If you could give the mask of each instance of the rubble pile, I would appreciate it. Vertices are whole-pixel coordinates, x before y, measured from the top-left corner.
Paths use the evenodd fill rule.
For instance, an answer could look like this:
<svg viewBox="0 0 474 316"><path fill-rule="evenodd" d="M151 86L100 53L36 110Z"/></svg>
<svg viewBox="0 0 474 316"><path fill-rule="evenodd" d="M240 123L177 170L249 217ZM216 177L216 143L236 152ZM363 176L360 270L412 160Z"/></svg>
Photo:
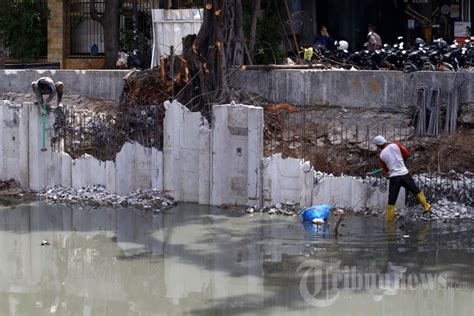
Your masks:
<svg viewBox="0 0 474 316"><path fill-rule="evenodd" d="M448 176L422 174L414 176L414 180L425 193L432 204L432 211L429 216L423 215L422 209L416 201L414 195L408 194L407 205L406 209L398 210L398 214L415 219L425 220L446 221L450 221L462 219L474 219L474 207L472 197L474 186L472 175L467 172L463 174L452 173ZM262 213L282 215L297 215L301 209L299 204L295 203L283 203L264 207L252 206L247 209L247 213L261 212ZM372 189L385 193L388 189L388 178L372 176L362 177L347 177L367 185ZM316 171L314 180L315 186L326 178L336 177L332 174L328 174L320 171ZM386 211L383 209L379 210L368 210L360 214L364 216L384 216ZM336 209L343 206L335 205Z"/></svg>
<svg viewBox="0 0 474 316"><path fill-rule="evenodd" d="M461 174L452 172L444 177L438 175L420 174L413 177L415 181L420 187L433 201L442 200L455 201L458 203L474 206L473 196L474 190L474 184L473 182L474 178L472 174L468 172Z"/></svg>
<svg viewBox="0 0 474 316"><path fill-rule="evenodd" d="M282 215L291 216L298 215L298 214L301 210L299 203L292 203L288 202L286 203L278 203L274 205L268 205L261 207L255 205L248 208L247 208L246 212L250 214L254 213L255 212L265 213L271 215Z"/></svg>
<svg viewBox="0 0 474 316"><path fill-rule="evenodd" d="M445 199L442 199L432 204L431 211L427 214L423 214L419 205L406 208L398 211L398 214L404 217L408 217L426 221L430 220L447 222L463 220L469 220L474 219L474 207L470 206L454 201L449 201Z"/></svg>
<svg viewBox="0 0 474 316"><path fill-rule="evenodd" d="M137 190L126 196L122 196L110 193L101 185L92 185L79 189L74 189L53 185L37 192L38 198L49 203L81 204L99 207L132 207L144 209L152 209L156 211L172 207L176 204L173 200L163 196L158 190Z"/></svg>

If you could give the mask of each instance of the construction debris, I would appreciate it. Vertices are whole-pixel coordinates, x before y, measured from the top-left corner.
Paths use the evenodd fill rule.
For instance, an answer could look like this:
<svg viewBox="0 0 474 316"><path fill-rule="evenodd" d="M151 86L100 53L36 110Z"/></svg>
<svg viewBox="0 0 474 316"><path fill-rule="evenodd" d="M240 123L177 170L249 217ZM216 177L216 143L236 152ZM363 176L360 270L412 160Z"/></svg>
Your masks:
<svg viewBox="0 0 474 316"><path fill-rule="evenodd" d="M474 219L474 207L470 206L454 201L450 201L446 199L443 199L431 204L431 209L429 213L424 215L419 206L414 206L403 209L398 211L398 215L402 217L413 218L417 220L428 221L437 221L448 222L464 220L469 220Z"/></svg>
<svg viewBox="0 0 474 316"><path fill-rule="evenodd" d="M56 185L53 185L37 193L38 198L49 203L56 203L75 204L86 205L96 207L132 207L157 211L175 206L176 204L173 200L164 196L157 190L137 190L126 196L122 196L110 193L101 185L91 185L77 190Z"/></svg>
<svg viewBox="0 0 474 316"><path fill-rule="evenodd" d="M248 208L247 208L246 212L250 214L255 213L253 212L265 213L271 215L280 215L293 216L298 215L298 214L301 210L299 203L293 203L287 202L285 203L280 203L273 205L268 205L261 207L255 205Z"/></svg>

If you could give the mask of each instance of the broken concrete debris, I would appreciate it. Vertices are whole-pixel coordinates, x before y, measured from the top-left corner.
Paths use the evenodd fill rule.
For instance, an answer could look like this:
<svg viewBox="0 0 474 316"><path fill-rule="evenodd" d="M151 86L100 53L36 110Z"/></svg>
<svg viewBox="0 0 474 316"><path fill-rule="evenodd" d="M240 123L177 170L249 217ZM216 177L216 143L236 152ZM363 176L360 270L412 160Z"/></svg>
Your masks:
<svg viewBox="0 0 474 316"><path fill-rule="evenodd" d="M295 203L287 202L285 203L278 203L274 205L268 205L261 207L254 205L247 208L246 212L250 214L254 213L255 212L265 213L271 215L282 215L291 216L298 215L301 209L299 203Z"/></svg>
<svg viewBox="0 0 474 316"><path fill-rule="evenodd" d="M105 207L109 206L116 207L133 207L145 209L152 209L156 211L172 207L176 204L172 199L165 197L157 190L137 190L126 196L122 196L108 193L103 185L92 185L79 189L66 188L58 185L53 185L37 193L38 198L49 203L83 204L92 206Z"/></svg>
<svg viewBox="0 0 474 316"><path fill-rule="evenodd" d="M427 214L423 214L420 207L418 206L409 207L398 211L399 216L405 217L409 217L414 218L418 220L431 221L436 221L449 222L463 220L469 220L474 219L474 207L453 201L449 201L445 199L443 199L431 204L431 211Z"/></svg>

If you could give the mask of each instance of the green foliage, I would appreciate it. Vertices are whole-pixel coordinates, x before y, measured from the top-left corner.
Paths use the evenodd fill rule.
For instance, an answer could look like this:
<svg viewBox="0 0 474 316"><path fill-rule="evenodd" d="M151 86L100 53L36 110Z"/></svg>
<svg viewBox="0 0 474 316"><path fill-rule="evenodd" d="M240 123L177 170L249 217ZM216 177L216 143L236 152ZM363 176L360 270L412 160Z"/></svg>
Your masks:
<svg viewBox="0 0 474 316"><path fill-rule="evenodd" d="M5 44L11 57L17 58L23 61L30 61L37 57L47 55L47 21L49 18L49 10L45 1L37 0L0 0L0 31L4 32L5 36Z"/></svg>
<svg viewBox="0 0 474 316"><path fill-rule="evenodd" d="M252 58L255 64L272 64L280 62L284 58L285 54L281 47L284 39L284 35L279 16L277 11L273 6L276 4L270 5L268 2L275 0L262 0L261 8L270 8L262 14L262 16L257 19L257 27L255 47ZM245 37L248 38L250 31L250 27L252 16L252 0L243 1L243 21Z"/></svg>

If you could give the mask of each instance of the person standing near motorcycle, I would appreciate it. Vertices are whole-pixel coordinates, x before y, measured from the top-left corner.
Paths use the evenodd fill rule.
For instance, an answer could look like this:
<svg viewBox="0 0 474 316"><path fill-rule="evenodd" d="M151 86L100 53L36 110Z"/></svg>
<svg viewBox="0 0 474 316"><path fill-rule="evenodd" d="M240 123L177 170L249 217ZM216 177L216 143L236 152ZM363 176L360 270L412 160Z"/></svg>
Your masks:
<svg viewBox="0 0 474 316"><path fill-rule="evenodd" d="M368 48L366 48L370 51L376 50L382 48L382 44L381 37L375 32L376 30L375 26L371 24L369 24L368 27L368 33L367 37L368 41Z"/></svg>
<svg viewBox="0 0 474 316"><path fill-rule="evenodd" d="M330 36L327 30L327 27L323 25L320 29L320 34L316 36L314 40L314 44L323 46L328 50L333 50L334 48L334 41Z"/></svg>

